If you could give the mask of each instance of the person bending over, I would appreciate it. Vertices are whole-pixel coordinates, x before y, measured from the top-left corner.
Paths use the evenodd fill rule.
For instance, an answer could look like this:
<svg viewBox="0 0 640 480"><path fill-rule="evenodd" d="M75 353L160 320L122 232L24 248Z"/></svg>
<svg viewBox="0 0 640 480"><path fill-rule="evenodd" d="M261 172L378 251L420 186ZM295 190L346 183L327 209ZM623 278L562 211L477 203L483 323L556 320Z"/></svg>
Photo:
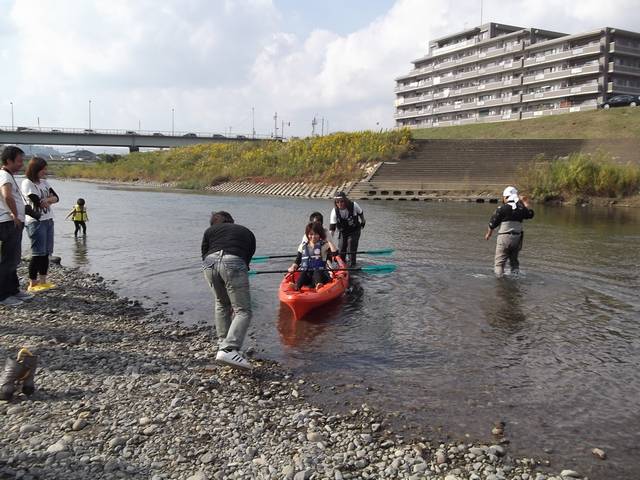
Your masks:
<svg viewBox="0 0 640 480"><path fill-rule="evenodd" d="M243 355L240 350L249 327L252 316L252 312L248 268L256 248L256 240L254 235L248 228L236 224L228 211L213 212L210 221L210 226L204 233L201 249L204 275L215 297L215 325L219 340L219 349L216 356L216 362L239 369L250 370L254 367Z"/></svg>

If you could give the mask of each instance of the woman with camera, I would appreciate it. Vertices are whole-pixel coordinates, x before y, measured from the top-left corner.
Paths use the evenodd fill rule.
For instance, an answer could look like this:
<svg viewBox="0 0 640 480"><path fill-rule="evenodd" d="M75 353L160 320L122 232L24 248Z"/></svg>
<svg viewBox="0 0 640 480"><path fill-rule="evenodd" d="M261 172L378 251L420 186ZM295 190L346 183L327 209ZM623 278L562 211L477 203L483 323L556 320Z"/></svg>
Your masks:
<svg viewBox="0 0 640 480"><path fill-rule="evenodd" d="M51 205L60 200L45 178L47 171L47 162L39 157L35 157L30 160L25 173L26 178L23 182L21 190L27 202L25 227L31 242L32 256L28 267L29 283L28 291L35 293L54 288L57 286L46 281L49 265L49 255L53 253L54 239L54 217Z"/></svg>

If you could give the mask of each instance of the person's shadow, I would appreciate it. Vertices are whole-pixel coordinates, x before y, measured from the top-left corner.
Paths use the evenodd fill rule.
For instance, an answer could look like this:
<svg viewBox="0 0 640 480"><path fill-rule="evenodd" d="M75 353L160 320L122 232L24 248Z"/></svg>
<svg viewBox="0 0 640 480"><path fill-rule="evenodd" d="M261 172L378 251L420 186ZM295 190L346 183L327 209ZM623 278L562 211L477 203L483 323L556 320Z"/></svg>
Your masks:
<svg viewBox="0 0 640 480"><path fill-rule="evenodd" d="M84 236L75 237L74 258L76 265L84 265L88 263L87 256L87 238L88 237Z"/></svg>

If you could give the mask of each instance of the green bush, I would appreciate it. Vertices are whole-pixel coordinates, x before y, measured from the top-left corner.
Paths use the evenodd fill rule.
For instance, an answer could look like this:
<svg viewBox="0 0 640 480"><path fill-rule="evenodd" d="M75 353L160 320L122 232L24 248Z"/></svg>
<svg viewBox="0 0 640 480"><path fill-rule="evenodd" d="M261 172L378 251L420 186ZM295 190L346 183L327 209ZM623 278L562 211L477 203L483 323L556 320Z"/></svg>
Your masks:
<svg viewBox="0 0 640 480"><path fill-rule="evenodd" d="M614 163L609 154L599 151L594 155L586 153L575 153L566 158L555 158L550 161L545 161L543 157L538 157L526 167L520 169L520 174L518 184L534 199L545 201L560 199L577 198L585 195L595 197L620 198L636 194L640 191L640 169L633 165L622 166Z"/></svg>

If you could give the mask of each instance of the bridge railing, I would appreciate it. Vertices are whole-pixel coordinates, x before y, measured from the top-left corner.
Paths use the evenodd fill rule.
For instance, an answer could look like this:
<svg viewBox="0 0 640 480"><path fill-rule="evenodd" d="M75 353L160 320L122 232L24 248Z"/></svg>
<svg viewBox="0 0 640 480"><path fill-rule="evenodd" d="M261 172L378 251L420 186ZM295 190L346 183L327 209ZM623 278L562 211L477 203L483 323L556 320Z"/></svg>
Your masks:
<svg viewBox="0 0 640 480"><path fill-rule="evenodd" d="M126 135L166 137L188 137L230 139L251 140L259 139L268 140L273 140L280 139L283 137L275 137L272 135L240 133L223 133L225 134L206 132L161 131L151 130L131 130L86 128L50 127L25 127L21 126L15 127L0 126L0 131L20 133L38 132L45 133L82 134Z"/></svg>

